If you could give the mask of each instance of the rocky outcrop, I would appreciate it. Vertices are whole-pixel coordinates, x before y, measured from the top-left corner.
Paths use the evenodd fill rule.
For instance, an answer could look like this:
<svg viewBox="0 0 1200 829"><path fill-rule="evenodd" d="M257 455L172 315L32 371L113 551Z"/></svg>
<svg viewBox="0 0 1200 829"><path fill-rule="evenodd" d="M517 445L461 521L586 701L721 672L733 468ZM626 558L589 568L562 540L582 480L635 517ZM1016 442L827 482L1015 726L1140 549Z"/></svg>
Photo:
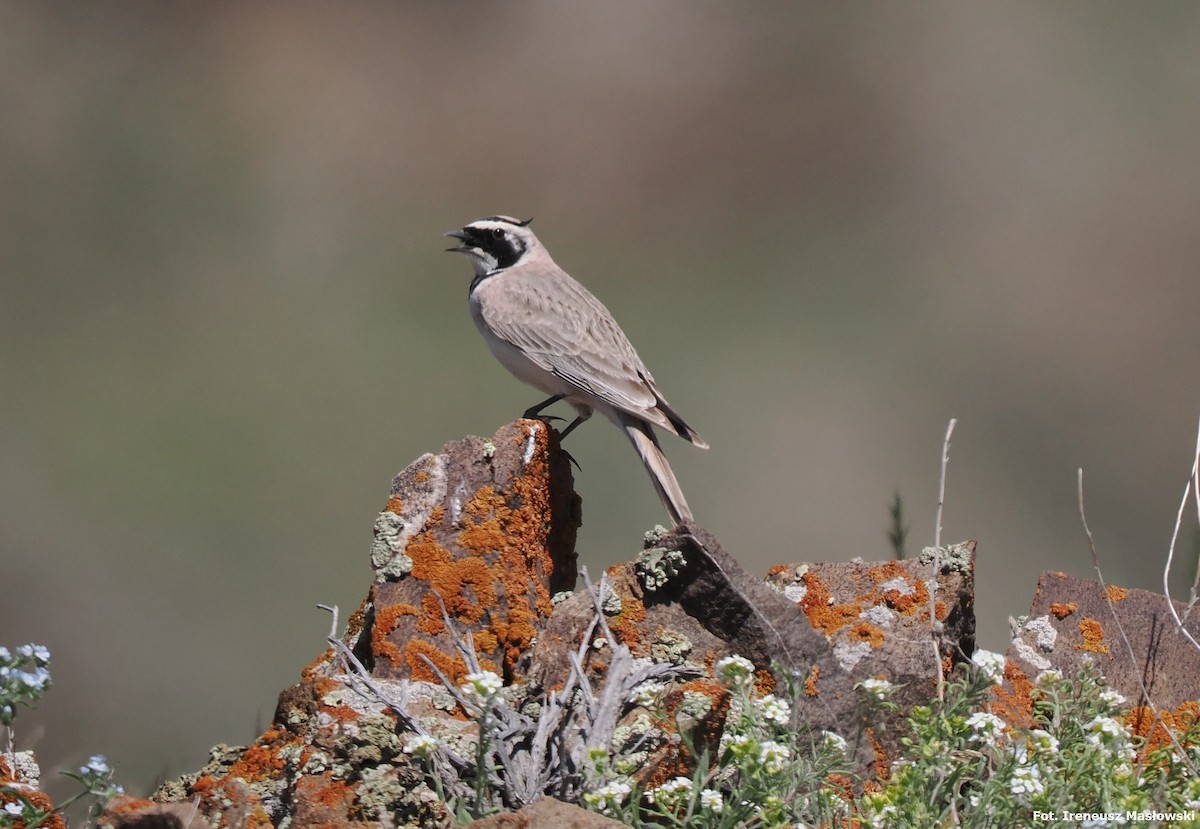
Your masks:
<svg viewBox="0 0 1200 829"><path fill-rule="evenodd" d="M849 742L853 762L866 777L892 760L898 728L866 729L856 684L866 678L886 678L899 686L899 705L933 696L938 670L968 657L974 646L973 544L943 550L937 574L931 561L781 564L764 580L748 575L708 532L693 524L647 533L636 559L578 581L574 542L581 515L568 457L558 447L557 434L540 421L519 420L486 439L471 436L418 459L397 476L376 525L371 555L374 577L364 601L296 685L282 692L271 727L250 747L214 749L207 767L161 787L150 801L115 802L105 820L115 827L169 825L186 805L192 827L443 826L453 821L448 802L471 803L476 814L512 813L479 822L479 826L568 825L529 818L561 807L536 804L546 796L575 802L587 788L594 753L633 746L637 780L648 786L687 771L696 756L684 747L716 747L729 706L729 691L713 676L716 662L735 653L752 661L761 693L791 685L799 689L792 726L832 732ZM651 724L634 691L650 680L661 684L666 713ZM602 825L604 819L585 814L578 826Z"/></svg>

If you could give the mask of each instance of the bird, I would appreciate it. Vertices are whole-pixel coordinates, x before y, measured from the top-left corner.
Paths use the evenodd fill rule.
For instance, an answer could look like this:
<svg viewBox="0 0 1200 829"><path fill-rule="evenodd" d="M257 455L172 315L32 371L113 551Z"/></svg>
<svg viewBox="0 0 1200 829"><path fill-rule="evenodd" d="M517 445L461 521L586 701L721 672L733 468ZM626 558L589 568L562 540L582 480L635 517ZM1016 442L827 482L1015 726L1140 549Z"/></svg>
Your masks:
<svg viewBox="0 0 1200 829"><path fill-rule="evenodd" d="M551 396L523 413L527 419L542 418L541 411L559 401L567 401L578 415L560 434L561 440L598 411L624 432L637 451L666 510L677 526L694 517L657 438L654 426L674 433L698 447L708 449L708 443L670 406L632 344L605 305L557 264L529 226L532 219L521 221L508 216L498 215L479 219L444 234L462 243L445 250L465 254L475 273L469 289L469 309L474 322L494 356L513 376Z"/></svg>

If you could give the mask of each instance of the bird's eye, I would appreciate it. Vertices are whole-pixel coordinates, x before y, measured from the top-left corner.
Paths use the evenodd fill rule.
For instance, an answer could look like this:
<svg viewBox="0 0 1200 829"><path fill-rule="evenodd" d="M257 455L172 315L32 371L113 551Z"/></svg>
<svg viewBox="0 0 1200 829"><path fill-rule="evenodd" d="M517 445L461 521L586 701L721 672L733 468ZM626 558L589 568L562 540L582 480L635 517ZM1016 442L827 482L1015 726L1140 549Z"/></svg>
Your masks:
<svg viewBox="0 0 1200 829"><path fill-rule="evenodd" d="M493 228L491 232L494 239L501 239L504 235L504 231L500 228Z"/></svg>

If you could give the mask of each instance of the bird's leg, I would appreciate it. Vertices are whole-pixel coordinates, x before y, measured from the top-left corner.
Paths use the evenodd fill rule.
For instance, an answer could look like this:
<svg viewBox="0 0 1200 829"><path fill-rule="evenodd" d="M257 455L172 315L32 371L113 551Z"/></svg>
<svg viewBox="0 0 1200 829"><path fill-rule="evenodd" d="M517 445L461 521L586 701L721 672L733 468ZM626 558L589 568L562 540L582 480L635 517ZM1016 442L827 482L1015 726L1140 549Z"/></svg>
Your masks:
<svg viewBox="0 0 1200 829"><path fill-rule="evenodd" d="M588 418L584 416L579 416L567 426L564 430L560 432L559 438L561 442L567 435ZM578 464L576 464L577 468Z"/></svg>
<svg viewBox="0 0 1200 829"><path fill-rule="evenodd" d="M523 417L527 419L541 419L547 421L563 420L555 416L544 416L540 413L547 407L563 399L564 395L555 395L535 406L530 408L525 411Z"/></svg>

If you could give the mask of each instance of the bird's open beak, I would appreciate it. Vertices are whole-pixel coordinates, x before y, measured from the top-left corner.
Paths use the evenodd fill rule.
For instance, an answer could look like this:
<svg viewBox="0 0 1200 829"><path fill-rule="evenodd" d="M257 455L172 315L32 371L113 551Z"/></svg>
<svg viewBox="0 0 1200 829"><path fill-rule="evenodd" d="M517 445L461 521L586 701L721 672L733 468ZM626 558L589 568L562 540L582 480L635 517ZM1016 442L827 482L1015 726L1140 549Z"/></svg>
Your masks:
<svg viewBox="0 0 1200 829"><path fill-rule="evenodd" d="M468 234L462 229L455 229L442 234L446 237L450 237L458 239L461 241L466 242L468 238ZM444 249L448 252L464 252L470 249L469 245L464 244Z"/></svg>

